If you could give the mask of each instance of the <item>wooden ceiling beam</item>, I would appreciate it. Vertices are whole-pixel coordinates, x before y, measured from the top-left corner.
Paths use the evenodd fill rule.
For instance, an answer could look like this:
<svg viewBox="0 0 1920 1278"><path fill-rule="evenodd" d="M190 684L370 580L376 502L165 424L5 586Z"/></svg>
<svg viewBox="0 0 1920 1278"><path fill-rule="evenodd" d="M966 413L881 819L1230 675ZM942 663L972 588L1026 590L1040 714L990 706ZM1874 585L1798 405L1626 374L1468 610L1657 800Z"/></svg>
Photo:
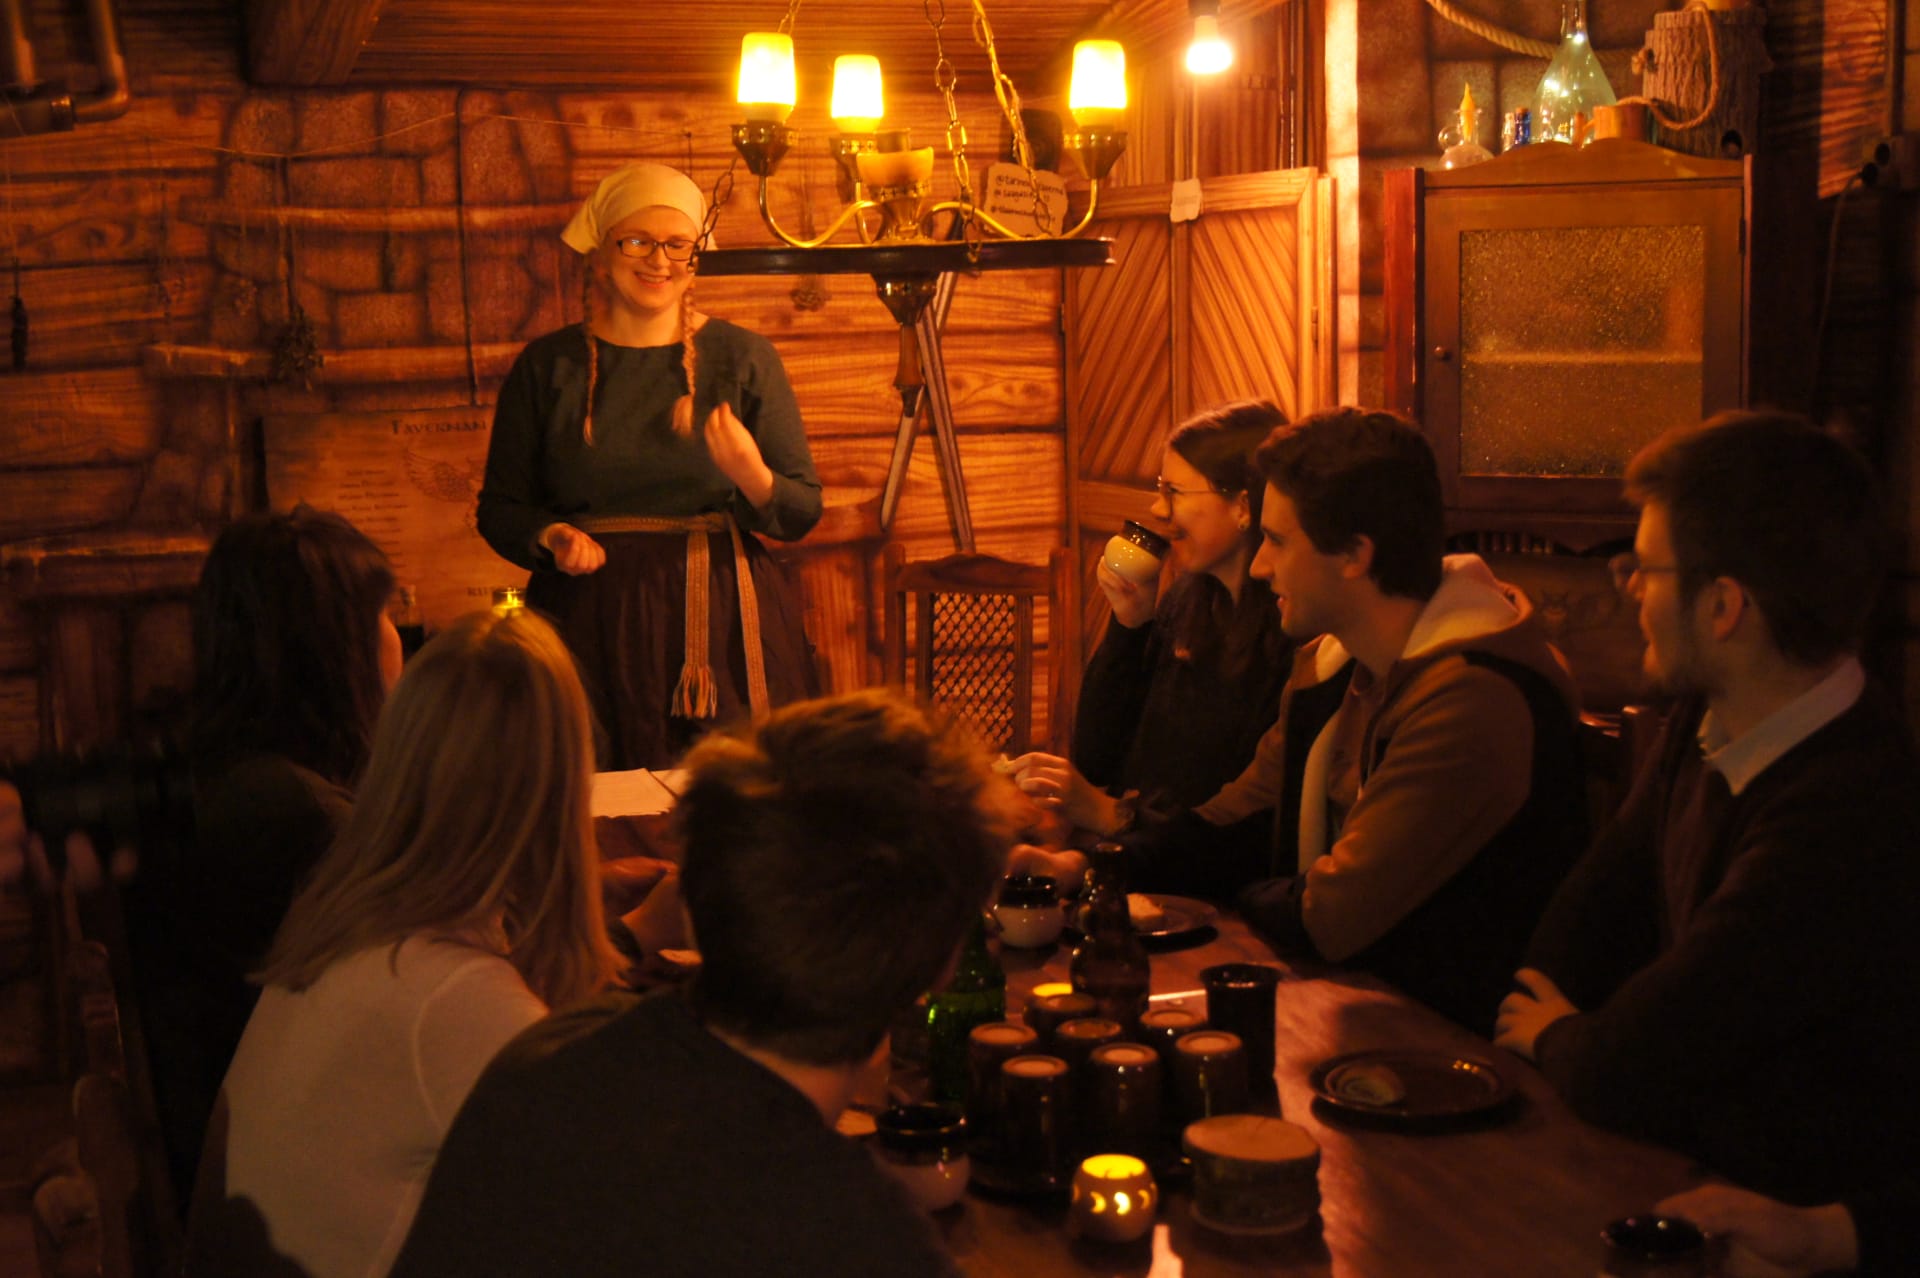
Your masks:
<svg viewBox="0 0 1920 1278"><path fill-rule="evenodd" d="M384 0L250 0L246 7L247 47L247 77L251 83L264 86L319 86L344 84L378 20Z"/></svg>

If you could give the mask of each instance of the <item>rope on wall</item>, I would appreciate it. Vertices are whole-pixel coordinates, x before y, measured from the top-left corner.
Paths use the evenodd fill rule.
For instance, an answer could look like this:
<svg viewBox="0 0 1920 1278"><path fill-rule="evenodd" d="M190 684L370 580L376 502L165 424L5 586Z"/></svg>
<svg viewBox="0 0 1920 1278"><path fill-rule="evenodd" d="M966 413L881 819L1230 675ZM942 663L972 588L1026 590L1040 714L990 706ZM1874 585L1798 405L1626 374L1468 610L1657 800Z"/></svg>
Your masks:
<svg viewBox="0 0 1920 1278"><path fill-rule="evenodd" d="M1444 19L1500 47L1531 57L1550 59L1558 48L1556 44L1530 39L1463 12L1447 0L1427 0L1428 4Z"/></svg>

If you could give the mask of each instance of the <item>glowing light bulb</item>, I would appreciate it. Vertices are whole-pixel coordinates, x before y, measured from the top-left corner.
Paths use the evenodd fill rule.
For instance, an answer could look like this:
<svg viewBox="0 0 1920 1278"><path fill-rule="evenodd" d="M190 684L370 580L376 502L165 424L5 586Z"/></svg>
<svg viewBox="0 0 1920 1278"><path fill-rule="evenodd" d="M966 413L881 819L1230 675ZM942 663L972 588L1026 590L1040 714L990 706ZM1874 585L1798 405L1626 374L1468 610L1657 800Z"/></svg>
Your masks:
<svg viewBox="0 0 1920 1278"><path fill-rule="evenodd" d="M1217 15L1202 15L1195 18L1192 40L1187 49L1185 63L1189 72L1198 75L1212 75L1221 73L1231 66L1234 54L1232 46L1221 36Z"/></svg>

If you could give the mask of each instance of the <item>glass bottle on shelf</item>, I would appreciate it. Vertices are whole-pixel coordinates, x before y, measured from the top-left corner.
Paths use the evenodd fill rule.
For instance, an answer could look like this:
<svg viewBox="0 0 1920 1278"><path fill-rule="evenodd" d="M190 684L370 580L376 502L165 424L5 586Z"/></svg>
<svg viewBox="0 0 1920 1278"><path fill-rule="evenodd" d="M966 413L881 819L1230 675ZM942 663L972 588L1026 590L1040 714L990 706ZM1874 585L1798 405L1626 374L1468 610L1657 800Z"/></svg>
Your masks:
<svg viewBox="0 0 1920 1278"><path fill-rule="evenodd" d="M988 947L985 915L975 922L948 983L927 998L928 1070L933 1097L938 1101L957 1102L964 1099L967 1084L969 1037L974 1027L1006 1018L1005 973Z"/></svg>
<svg viewBox="0 0 1920 1278"><path fill-rule="evenodd" d="M1097 844L1090 859L1088 896L1083 916L1083 938L1070 959L1070 976L1073 989L1094 998L1097 1016L1119 1022L1127 1039L1137 1036L1139 1016L1147 1010L1150 984L1150 959L1132 925L1127 903L1124 848L1114 842Z"/></svg>
<svg viewBox="0 0 1920 1278"><path fill-rule="evenodd" d="M1479 142L1479 122L1481 111L1472 94L1470 83L1463 85L1463 94L1454 122L1439 132L1438 141L1443 149L1442 164L1447 169L1461 168L1493 158L1492 153Z"/></svg>
<svg viewBox="0 0 1920 1278"><path fill-rule="evenodd" d="M1578 145L1580 128L1592 117L1596 106L1615 104L1616 95L1588 40L1583 0L1562 0L1561 41L1541 80L1536 96L1532 124L1532 142L1558 141Z"/></svg>

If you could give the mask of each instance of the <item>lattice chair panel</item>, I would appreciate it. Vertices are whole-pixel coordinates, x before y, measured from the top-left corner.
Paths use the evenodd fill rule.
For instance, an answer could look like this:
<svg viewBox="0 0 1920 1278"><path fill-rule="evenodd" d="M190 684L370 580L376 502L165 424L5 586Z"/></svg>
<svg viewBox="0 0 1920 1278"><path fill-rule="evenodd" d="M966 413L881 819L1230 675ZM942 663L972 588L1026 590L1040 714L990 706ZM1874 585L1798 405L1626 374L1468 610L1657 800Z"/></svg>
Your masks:
<svg viewBox="0 0 1920 1278"><path fill-rule="evenodd" d="M1065 550L1055 551L1048 565L1026 565L970 553L910 564L897 546L889 548L886 559L885 661L888 681L909 686L922 701L940 705L970 723L989 747L1012 754L1065 743L1071 711L1071 688L1078 680L1063 681L1063 674L1077 675L1077 613L1066 592L1071 586L1071 571ZM1046 675L1047 730L1043 741L1034 740L1035 673ZM1036 636L1036 604L1045 611L1050 642L1039 646ZM909 634L912 648L911 680L908 669Z"/></svg>

